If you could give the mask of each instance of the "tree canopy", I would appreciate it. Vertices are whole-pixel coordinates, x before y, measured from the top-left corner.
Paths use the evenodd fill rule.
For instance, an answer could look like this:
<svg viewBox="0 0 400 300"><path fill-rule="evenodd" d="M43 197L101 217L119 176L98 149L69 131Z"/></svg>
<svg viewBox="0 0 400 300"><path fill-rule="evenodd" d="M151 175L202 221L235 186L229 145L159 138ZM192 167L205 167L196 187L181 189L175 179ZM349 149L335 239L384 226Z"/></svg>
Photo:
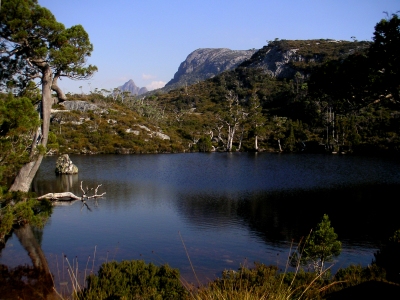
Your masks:
<svg viewBox="0 0 400 300"><path fill-rule="evenodd" d="M86 60L93 50L93 46L90 42L88 34L80 24L67 28L56 20L53 14L47 9L38 5L37 0L7 0L2 3L0 14L1 25L1 54L0 61L2 68L0 72L2 86L14 87L21 91L33 79L38 78L43 80L43 74L47 67L52 70L52 89L57 92L57 79L63 76L75 79L84 79L92 75L98 69L93 65L86 66Z"/></svg>

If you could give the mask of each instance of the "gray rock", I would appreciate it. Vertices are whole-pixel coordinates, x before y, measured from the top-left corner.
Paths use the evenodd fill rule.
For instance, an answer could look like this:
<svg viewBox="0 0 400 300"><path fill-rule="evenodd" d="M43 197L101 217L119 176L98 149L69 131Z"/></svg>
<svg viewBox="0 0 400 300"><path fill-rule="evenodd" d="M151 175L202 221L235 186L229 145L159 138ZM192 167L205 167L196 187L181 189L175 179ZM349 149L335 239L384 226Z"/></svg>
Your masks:
<svg viewBox="0 0 400 300"><path fill-rule="evenodd" d="M131 133L135 135L139 135L141 133L137 130L133 130L130 128L129 128L124 131L127 133Z"/></svg>
<svg viewBox="0 0 400 300"><path fill-rule="evenodd" d="M160 132L153 132L153 135L158 138L165 140L170 140L170 137L167 135Z"/></svg>
<svg viewBox="0 0 400 300"><path fill-rule="evenodd" d="M77 101L65 101L60 103L60 105L64 106L66 110L75 110L84 112L87 111L93 110L97 110L99 109L97 105L85 101L81 101L79 100Z"/></svg>
<svg viewBox="0 0 400 300"><path fill-rule="evenodd" d="M181 63L178 70L175 74L173 79L166 84L166 87L175 87L194 84L195 83L215 76L225 71L233 69L241 63L251 57L257 50L232 50L225 48L200 48L189 54L185 61Z"/></svg>
<svg viewBox="0 0 400 300"><path fill-rule="evenodd" d="M69 158L68 154L63 154L65 155L62 155L57 159L55 172L57 173L55 174L77 174L78 172L78 167L71 162L73 161Z"/></svg>

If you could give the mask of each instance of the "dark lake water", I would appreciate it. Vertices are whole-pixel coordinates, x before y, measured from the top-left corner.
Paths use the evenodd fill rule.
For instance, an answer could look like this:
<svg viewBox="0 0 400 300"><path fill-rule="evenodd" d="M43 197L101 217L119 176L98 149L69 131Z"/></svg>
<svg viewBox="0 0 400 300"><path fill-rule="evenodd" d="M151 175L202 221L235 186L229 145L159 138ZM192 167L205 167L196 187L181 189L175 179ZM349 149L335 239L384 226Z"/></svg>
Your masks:
<svg viewBox="0 0 400 300"><path fill-rule="evenodd" d="M400 160L392 157L379 157L324 155L284 155L265 153L222 153L202 154L185 154L71 156L72 160L79 168L79 175L56 176L54 172L56 157L45 158L34 182L33 190L40 194L67 191L80 195L80 181L84 186L95 187L102 183L98 193L106 192L106 198L88 201L90 211L79 201L67 206L56 206L50 219L43 230L36 233L54 275L60 272L62 254L75 259L81 267L87 264L88 256L95 257L95 270L103 262L114 259L119 260L141 259L158 264L166 263L180 270L182 276L189 281L193 281L193 274L185 250L185 246L198 277L202 280L213 279L225 269L237 269L242 263L251 266L254 261L284 267L292 239L296 242L321 220L324 213L328 214L343 246L342 254L336 259L334 269L354 263L366 265L372 262L374 252L400 225L397 207L400 179ZM31 264L30 259L16 237L12 236L0 254L0 263L12 267L22 264Z"/></svg>

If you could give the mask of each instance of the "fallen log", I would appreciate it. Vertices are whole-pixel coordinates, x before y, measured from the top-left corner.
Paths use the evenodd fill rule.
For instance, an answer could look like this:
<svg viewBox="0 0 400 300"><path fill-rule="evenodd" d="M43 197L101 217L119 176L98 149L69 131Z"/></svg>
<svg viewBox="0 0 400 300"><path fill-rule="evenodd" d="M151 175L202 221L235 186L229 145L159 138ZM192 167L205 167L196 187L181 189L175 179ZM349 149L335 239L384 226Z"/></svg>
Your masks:
<svg viewBox="0 0 400 300"><path fill-rule="evenodd" d="M44 199L51 200L82 200L82 197L79 197L70 192L64 192L62 193L49 193L41 196L36 199L40 200Z"/></svg>
<svg viewBox="0 0 400 300"><path fill-rule="evenodd" d="M88 192L94 189L92 188L93 189L86 188L86 192L83 188L82 185L83 181L81 181L81 185L80 186L83 193L82 197L77 196L71 192L53 193L49 193L41 196L37 198L37 200L48 199L46 200L58 201L56 200L62 201L66 201L79 200L83 201L89 199L98 198L102 197L107 193L105 192L99 195L97 194L98 190L98 189L102 184L98 185L94 190L95 190L94 195L88 196Z"/></svg>

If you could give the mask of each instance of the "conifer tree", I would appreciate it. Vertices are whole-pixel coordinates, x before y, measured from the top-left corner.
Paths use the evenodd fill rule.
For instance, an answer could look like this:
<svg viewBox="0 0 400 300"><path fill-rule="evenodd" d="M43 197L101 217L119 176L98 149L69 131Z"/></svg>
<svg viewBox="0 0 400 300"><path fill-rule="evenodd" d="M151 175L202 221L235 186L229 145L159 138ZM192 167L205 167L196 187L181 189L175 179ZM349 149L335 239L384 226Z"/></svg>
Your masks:
<svg viewBox="0 0 400 300"><path fill-rule="evenodd" d="M340 254L341 250L341 242L337 240L337 234L335 233L330 221L328 215L324 214L322 220L306 239L299 244L297 252L292 255L292 263L295 265L299 263L303 265L309 265L311 264L316 273L321 274L324 270L324 264Z"/></svg>

